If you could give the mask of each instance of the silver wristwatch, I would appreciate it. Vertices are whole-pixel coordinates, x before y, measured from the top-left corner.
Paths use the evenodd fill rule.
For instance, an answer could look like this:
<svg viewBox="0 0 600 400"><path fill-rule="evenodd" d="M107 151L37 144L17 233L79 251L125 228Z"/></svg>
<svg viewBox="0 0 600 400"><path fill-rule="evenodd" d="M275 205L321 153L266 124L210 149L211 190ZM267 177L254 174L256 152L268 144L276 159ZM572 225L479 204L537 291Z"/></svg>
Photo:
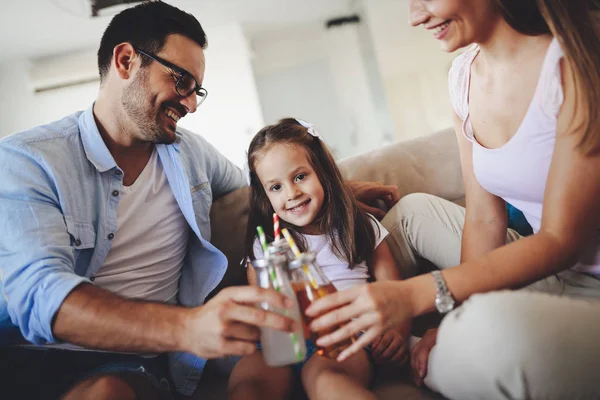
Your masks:
<svg viewBox="0 0 600 400"><path fill-rule="evenodd" d="M451 293L448 289L444 278L441 272L437 270L432 272L434 279L436 288L436 292L435 305L439 313L445 314L454 309L455 301Z"/></svg>

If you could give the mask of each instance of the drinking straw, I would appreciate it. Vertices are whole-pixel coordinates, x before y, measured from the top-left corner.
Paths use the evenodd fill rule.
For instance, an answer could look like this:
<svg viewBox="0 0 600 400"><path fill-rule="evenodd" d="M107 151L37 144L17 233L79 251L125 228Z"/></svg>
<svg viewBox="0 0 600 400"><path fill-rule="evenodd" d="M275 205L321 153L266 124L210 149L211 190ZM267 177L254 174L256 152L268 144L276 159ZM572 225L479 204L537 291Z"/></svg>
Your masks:
<svg viewBox="0 0 600 400"><path fill-rule="evenodd" d="M280 239L280 231L279 218L277 213L274 213L273 216L274 233L274 237L275 241L281 240Z"/></svg>
<svg viewBox="0 0 600 400"><path fill-rule="evenodd" d="M297 360L301 362L304 358L300 351L300 348L297 336L295 333L291 333L290 336ZM265 256L268 255L268 246L265 234L262 226L257 226L257 231L261 245L263 249ZM280 292L281 288L278 280L275 274L274 268L269 266L268 269L270 279L274 289L278 292Z"/></svg>
<svg viewBox="0 0 600 400"><path fill-rule="evenodd" d="M295 242L293 238L287 229L287 228L282 229L282 233L296 257L300 257L301 253Z"/></svg>
<svg viewBox="0 0 600 400"><path fill-rule="evenodd" d="M257 231L259 238L260 243L264 253L265 257L268 255L268 246L265 234L262 226L257 226ZM275 290L278 291L280 290L280 285L275 273L274 269L269 266L268 270L271 282Z"/></svg>
<svg viewBox="0 0 600 400"><path fill-rule="evenodd" d="M282 229L282 233L296 257L300 257L301 253L295 242L293 238L287 229L287 228ZM303 264L303 269L308 278L313 289L317 290L319 286L310 272L307 265Z"/></svg>
<svg viewBox="0 0 600 400"><path fill-rule="evenodd" d="M262 248L265 255L268 253L268 246L265 234L263 229L262 226L257 226L257 231L259 238L260 243Z"/></svg>

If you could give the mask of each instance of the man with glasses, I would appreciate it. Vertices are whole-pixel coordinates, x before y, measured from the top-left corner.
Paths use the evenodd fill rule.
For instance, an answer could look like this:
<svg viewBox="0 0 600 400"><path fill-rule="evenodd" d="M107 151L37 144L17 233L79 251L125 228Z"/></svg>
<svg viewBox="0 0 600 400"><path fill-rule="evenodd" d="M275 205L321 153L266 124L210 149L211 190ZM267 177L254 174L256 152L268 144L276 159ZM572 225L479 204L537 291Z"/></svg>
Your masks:
<svg viewBox="0 0 600 400"><path fill-rule="evenodd" d="M241 171L199 136L177 127L177 120L195 111L208 95L203 87L205 34L195 17L162 2L147 2L119 13L112 19L101 40L98 56L101 85L97 99L91 107L53 123L11 136L0 141L0 163L3 173L0 195L0 344L6 344L8 338L21 336L30 344L0 349L0 379L3 393L11 393L10 398L122 399L131 398L170 398L175 390L188 396L194 392L207 358L253 353L259 337L259 325L283 330L294 328L292 320L253 307L262 301L285 308L285 298L275 292L248 287L226 289L204 304L205 298L222 278L228 265L225 256L210 244L209 210L213 199L247 185ZM180 357L183 352L197 357Z"/></svg>
<svg viewBox="0 0 600 400"><path fill-rule="evenodd" d="M179 119L195 111L208 95L201 85L204 77L206 36L195 17L157 0L129 8L114 17L104 33L97 56L102 86L92 107L57 121L0 140L0 166L3 172L0 199L0 347L21 338L25 344L0 348L0 381L3 393L12 393L11 398L119 399L138 398L146 399L171 398L175 391L190 396L196 388L207 358L254 353L260 327L294 331L294 321L253 306L259 302L285 308L284 296L254 287L226 288L205 304L206 297L222 278L228 265L225 256L210 243L209 212L213 199L247 185L242 172L201 137L176 126ZM364 183L355 186L356 192L368 193L374 198L380 193ZM382 196L398 197L393 188L380 187Z"/></svg>

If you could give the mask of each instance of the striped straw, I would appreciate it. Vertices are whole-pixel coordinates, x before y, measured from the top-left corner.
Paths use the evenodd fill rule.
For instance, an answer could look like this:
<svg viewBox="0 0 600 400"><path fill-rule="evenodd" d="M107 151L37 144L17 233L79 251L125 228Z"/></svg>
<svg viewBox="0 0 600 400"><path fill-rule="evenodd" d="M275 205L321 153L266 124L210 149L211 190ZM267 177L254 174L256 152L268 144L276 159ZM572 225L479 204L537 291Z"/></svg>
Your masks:
<svg viewBox="0 0 600 400"><path fill-rule="evenodd" d="M282 233L296 257L300 256L302 254L301 253L295 242L293 238L287 229L288 228L283 228Z"/></svg>
<svg viewBox="0 0 600 400"><path fill-rule="evenodd" d="M268 250L268 246L265 234L263 229L262 226L257 226L257 231L260 243L262 248L265 255L267 255Z"/></svg>
<svg viewBox="0 0 600 400"><path fill-rule="evenodd" d="M287 228L282 229L282 233L296 257L300 257L301 253L295 242L293 238L287 229ZM317 290L319 286L313 276L310 272L307 265L303 265L303 269L307 276L313 289Z"/></svg>
<svg viewBox="0 0 600 400"><path fill-rule="evenodd" d="M280 240L280 235L281 235L279 222L279 218L277 213L274 213L273 216L274 233L274 237L276 241Z"/></svg>

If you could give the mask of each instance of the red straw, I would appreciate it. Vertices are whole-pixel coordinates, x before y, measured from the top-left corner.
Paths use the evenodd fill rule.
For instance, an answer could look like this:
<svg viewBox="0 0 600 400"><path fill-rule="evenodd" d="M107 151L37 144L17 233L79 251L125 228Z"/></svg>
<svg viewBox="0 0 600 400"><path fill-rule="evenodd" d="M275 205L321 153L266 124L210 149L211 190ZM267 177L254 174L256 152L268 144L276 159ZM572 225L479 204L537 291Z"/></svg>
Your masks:
<svg viewBox="0 0 600 400"><path fill-rule="evenodd" d="M273 214L273 218L274 232L275 240L279 240L281 235L279 223L279 218L277 213L275 213Z"/></svg>

